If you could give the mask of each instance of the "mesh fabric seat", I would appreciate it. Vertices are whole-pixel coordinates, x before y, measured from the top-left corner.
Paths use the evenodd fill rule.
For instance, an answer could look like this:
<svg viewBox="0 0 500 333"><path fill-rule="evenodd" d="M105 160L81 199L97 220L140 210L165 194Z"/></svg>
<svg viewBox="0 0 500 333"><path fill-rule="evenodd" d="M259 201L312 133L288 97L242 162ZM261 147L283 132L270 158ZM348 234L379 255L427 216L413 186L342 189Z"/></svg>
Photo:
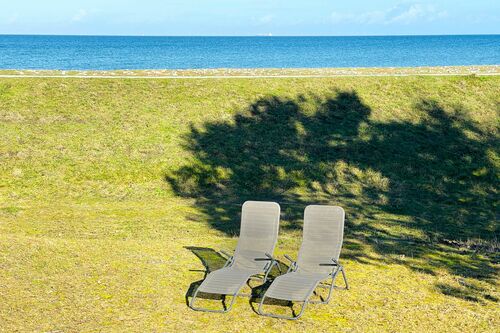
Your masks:
<svg viewBox="0 0 500 333"><path fill-rule="evenodd" d="M315 290L319 282L329 278L329 274L313 274L305 272L290 272L275 279L271 287L266 291L266 297L269 297L277 299L293 301L305 301L311 293Z"/></svg>

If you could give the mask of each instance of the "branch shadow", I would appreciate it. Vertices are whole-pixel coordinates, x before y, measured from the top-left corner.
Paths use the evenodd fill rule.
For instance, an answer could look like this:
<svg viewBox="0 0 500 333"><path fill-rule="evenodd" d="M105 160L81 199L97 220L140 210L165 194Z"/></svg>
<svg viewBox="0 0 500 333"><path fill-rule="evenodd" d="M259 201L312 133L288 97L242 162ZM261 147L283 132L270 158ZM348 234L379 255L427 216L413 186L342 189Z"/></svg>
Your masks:
<svg viewBox="0 0 500 333"><path fill-rule="evenodd" d="M492 295L484 288L459 280L459 286L453 286L449 284L440 283L436 285L436 288L444 294L450 296L461 299L482 304L486 303L485 301L499 302L498 298Z"/></svg>

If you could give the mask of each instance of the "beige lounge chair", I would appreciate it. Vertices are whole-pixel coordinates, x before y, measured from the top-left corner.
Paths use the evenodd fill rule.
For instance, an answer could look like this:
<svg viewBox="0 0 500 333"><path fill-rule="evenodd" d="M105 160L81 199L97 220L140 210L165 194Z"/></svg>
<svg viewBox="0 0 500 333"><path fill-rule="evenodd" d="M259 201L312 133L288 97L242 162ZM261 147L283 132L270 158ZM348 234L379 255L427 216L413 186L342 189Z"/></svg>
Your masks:
<svg viewBox="0 0 500 333"><path fill-rule="evenodd" d="M304 216L303 239L296 263L286 255L287 259L291 261L291 265L287 273L275 279L262 298L258 310L259 314L276 318L291 319L298 319L303 313L307 303L318 303L327 304L331 297L335 279L338 273L342 273L347 290L349 288L343 266L339 262L339 257L343 240L344 220L344 211L341 207L331 206L310 205L305 208ZM302 307L298 315L287 316L263 312L264 300L267 298L271 298L296 302L302 302ZM325 301L310 301L310 297L321 282L331 278L328 296Z"/></svg>
<svg viewBox="0 0 500 333"><path fill-rule="evenodd" d="M240 235L236 249L233 256L229 258L224 267L218 270L211 272L197 289L194 294L189 304L190 308L200 311L215 312L227 312L231 309L240 290L251 276L262 274L264 282L267 280L268 275L272 268L277 262L272 256L277 241L280 216L280 206L274 202L247 201L242 205L241 226ZM199 292L213 294L231 295L232 298L230 306L221 310L214 310L195 306L195 300Z"/></svg>

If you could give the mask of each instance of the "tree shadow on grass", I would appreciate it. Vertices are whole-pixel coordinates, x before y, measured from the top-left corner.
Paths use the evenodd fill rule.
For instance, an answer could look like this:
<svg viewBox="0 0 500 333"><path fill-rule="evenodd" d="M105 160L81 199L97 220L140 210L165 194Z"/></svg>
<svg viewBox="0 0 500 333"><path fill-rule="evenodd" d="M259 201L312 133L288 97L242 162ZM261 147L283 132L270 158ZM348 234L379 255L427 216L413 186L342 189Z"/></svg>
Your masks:
<svg viewBox="0 0 500 333"><path fill-rule="evenodd" d="M304 206L313 203L342 205L347 211L346 248L351 259L362 260L367 255L363 245L368 245L380 255L411 253L411 260L403 261L411 268L431 274L442 267L454 274L486 280L494 279L496 271L488 257L477 255L474 259L461 255L461 249L442 245L442 241L476 238L493 239L498 236L497 168L494 161L498 153L499 142L497 134L486 131L469 119L467 110L460 106L445 109L435 100L421 100L410 111L420 115L420 122L396 121L380 122L369 119L372 111L359 97L355 91L333 91L327 95L303 94L291 99L274 96L259 99L234 116L233 121L210 121L199 127L192 126L183 147L192 153L192 159L182 167L166 174L166 179L178 195L195 199L200 211L214 228L232 236L238 235L240 206L246 200L270 200L280 202L285 220L281 227L287 230L300 229Z"/></svg>

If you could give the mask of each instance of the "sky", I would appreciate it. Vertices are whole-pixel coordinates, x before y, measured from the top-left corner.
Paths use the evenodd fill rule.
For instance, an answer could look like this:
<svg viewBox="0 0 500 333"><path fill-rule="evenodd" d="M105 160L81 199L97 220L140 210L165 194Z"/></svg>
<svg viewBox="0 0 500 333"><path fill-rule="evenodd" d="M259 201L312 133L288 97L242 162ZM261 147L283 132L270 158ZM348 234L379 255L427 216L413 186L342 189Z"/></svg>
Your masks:
<svg viewBox="0 0 500 333"><path fill-rule="evenodd" d="M456 34L500 34L500 0L441 0L429 1L349 0L345 1L331 0L172 0L43 0L0 0L0 34L121 35L172 35L176 36L207 35L223 36L286 35L399 35Z"/></svg>

